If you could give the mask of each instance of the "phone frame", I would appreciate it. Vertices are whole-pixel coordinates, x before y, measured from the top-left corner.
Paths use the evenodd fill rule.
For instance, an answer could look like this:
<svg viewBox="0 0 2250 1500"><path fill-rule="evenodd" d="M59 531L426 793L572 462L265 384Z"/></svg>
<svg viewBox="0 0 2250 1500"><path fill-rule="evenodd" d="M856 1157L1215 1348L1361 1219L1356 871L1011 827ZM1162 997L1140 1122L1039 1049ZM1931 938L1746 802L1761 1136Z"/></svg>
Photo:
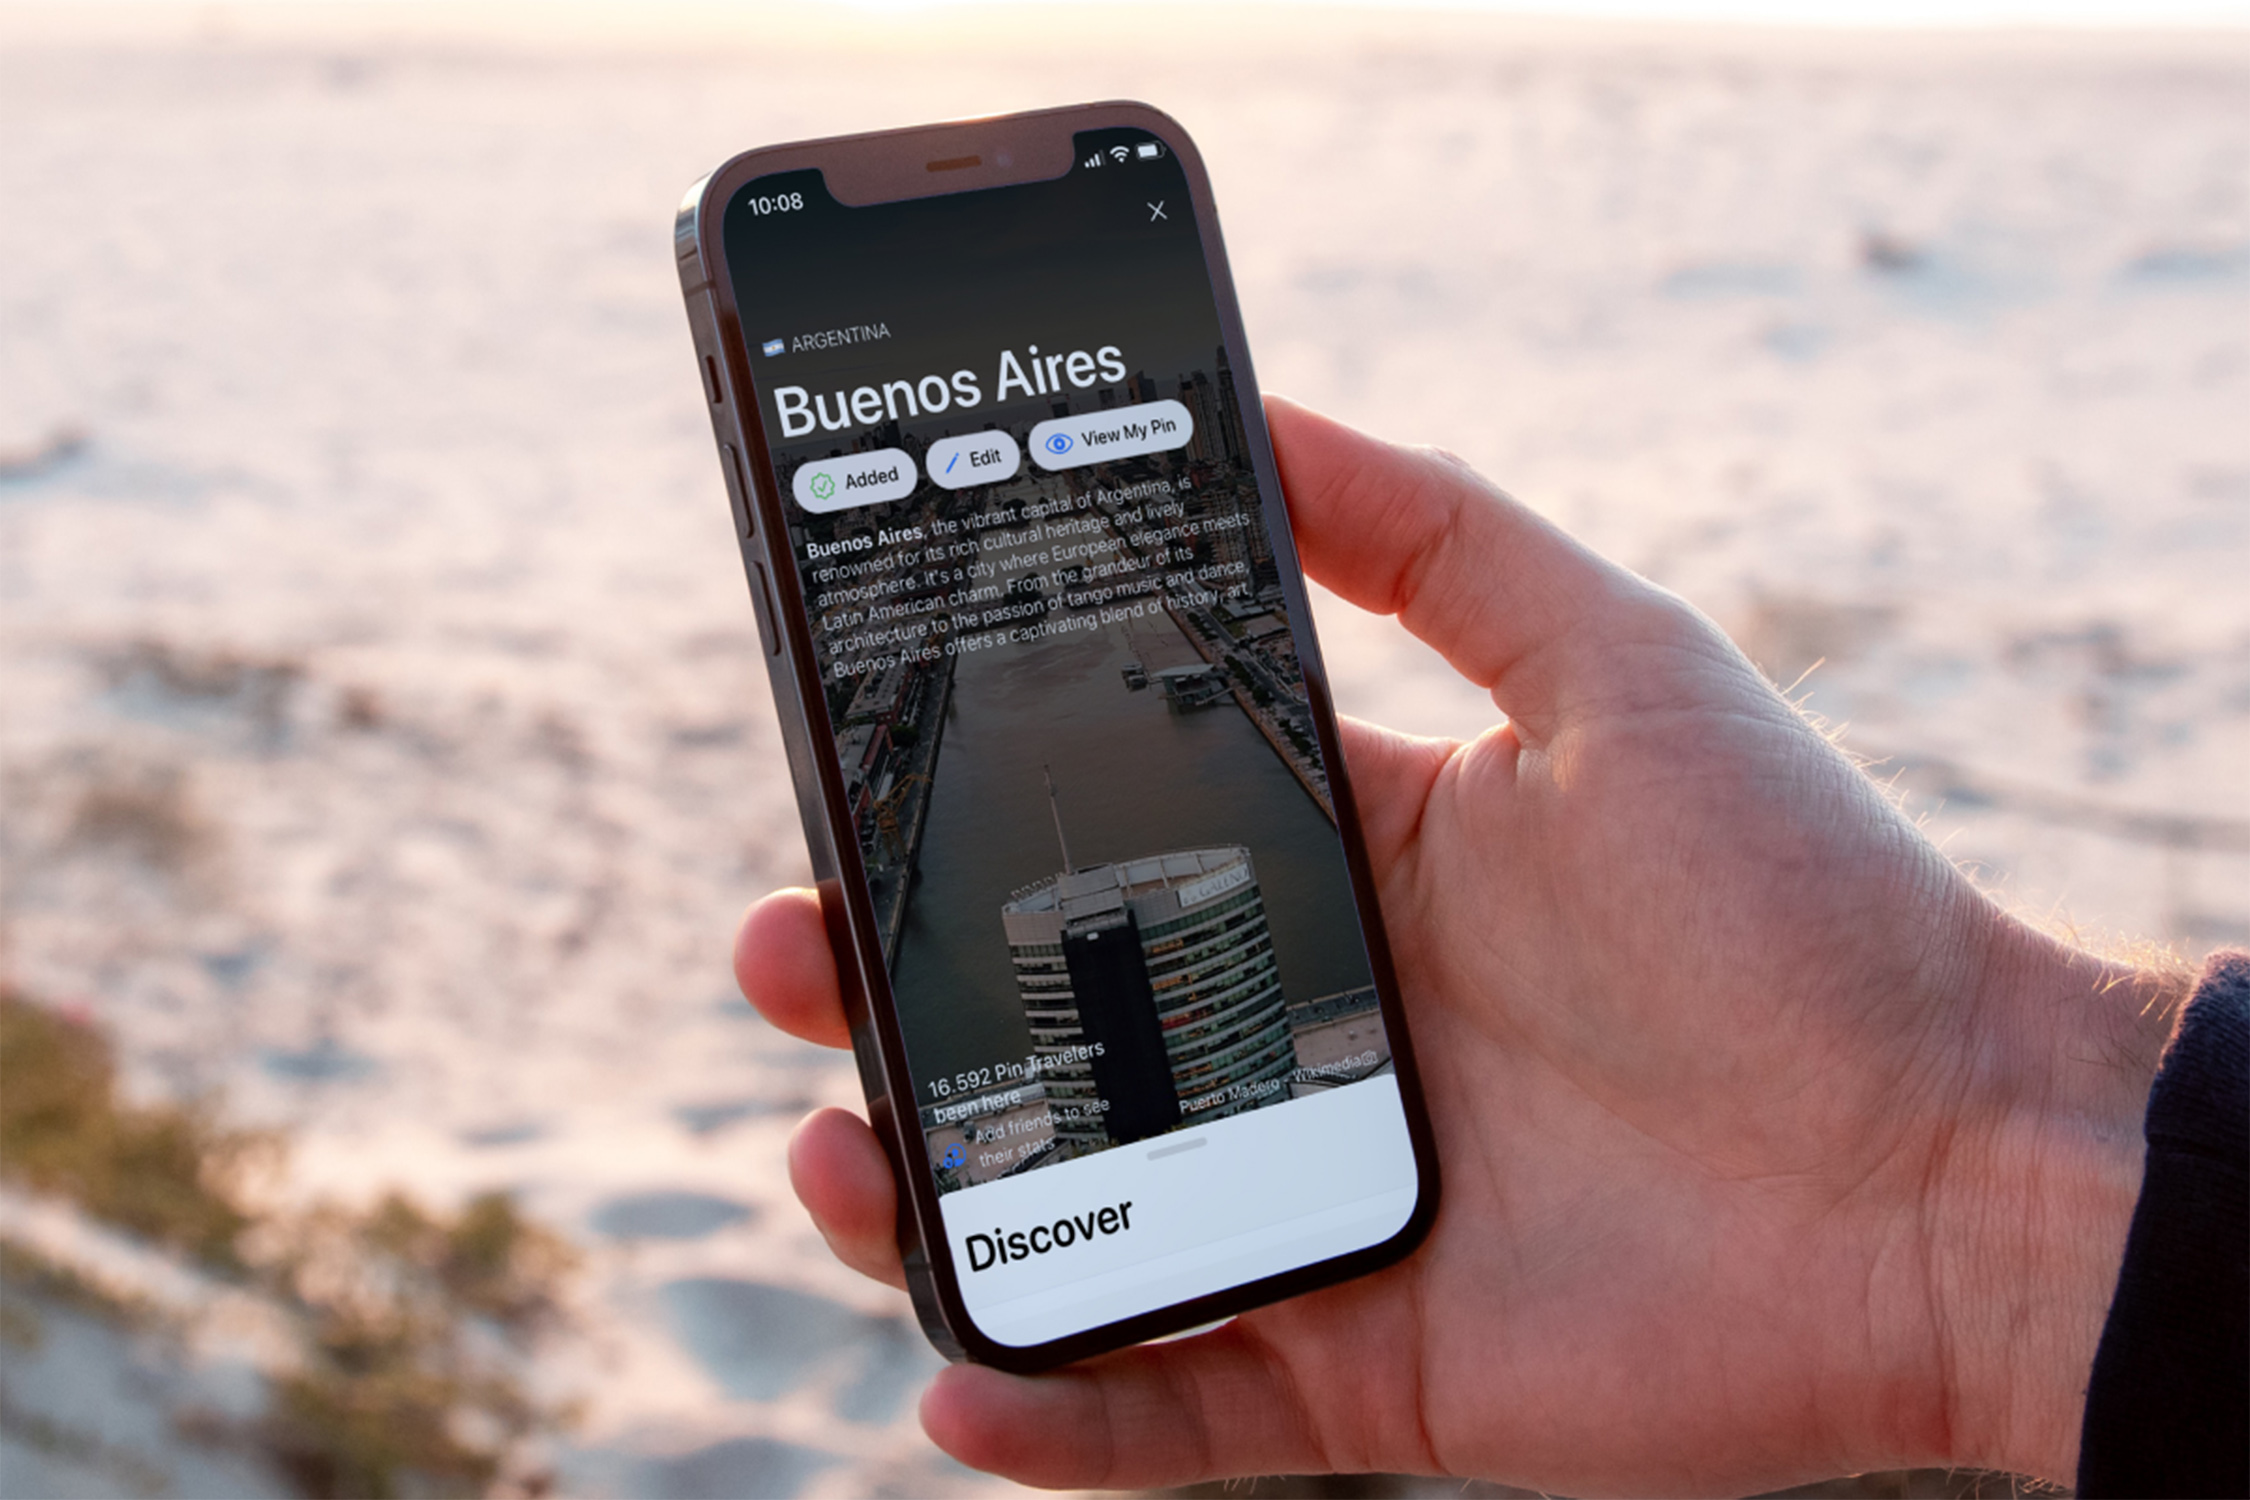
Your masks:
<svg viewBox="0 0 2250 1500"><path fill-rule="evenodd" d="M1186 1330L1383 1268L1413 1252L1435 1220L1439 1191L1435 1149L1311 616L1305 581L1285 507L1268 507L1268 522L1363 933L1416 1163L1417 1203L1403 1228L1382 1243L1040 1344L1002 1344L979 1330L963 1301L919 1124L919 1106L848 806L795 561L768 539L786 536L786 511L774 483L755 378L726 260L723 227L725 205L751 179L818 167L837 201L852 207L1059 178L1074 168L1077 132L1124 127L1155 134L1177 155L1186 177L1260 495L1283 494L1206 173L1192 139L1172 117L1139 102L1107 102L765 147L735 156L688 190L675 222L675 255L818 892L870 1119L898 1182L898 1236L910 1294L925 1332L943 1354L1025 1374Z"/></svg>

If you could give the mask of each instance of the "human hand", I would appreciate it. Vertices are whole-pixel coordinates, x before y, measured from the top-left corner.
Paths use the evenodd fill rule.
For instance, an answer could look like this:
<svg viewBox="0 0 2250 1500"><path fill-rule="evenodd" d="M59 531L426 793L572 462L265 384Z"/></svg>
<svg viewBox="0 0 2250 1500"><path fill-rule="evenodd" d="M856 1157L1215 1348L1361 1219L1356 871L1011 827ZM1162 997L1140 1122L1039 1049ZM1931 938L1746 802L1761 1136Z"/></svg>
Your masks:
<svg viewBox="0 0 2250 1500"><path fill-rule="evenodd" d="M2139 1115L2167 1024L2145 976L2061 947L1993 906L1702 617L1678 599L1591 554L1448 457L1381 444L1287 403L1268 413L1306 569L1349 602L1398 617L1492 695L1509 720L1469 742L1419 740L1347 722L1345 748L1441 1160L1442 1208L1426 1244L1388 1271L1250 1313L1215 1331L1026 1379L966 1365L941 1373L921 1408L932 1438L965 1462L1045 1486L1153 1486L1242 1473L1389 1470L1484 1476L1561 1491L1748 1492L1814 1476L1915 1463L1994 1467L2070 1479L2083 1391L2139 1183ZM807 1119L790 1146L796 1190L847 1265L900 1285L893 1178L866 1123L833 1109ZM744 992L784 1030L830 1045L847 1044L834 967L813 896L769 896L746 917L735 955Z"/></svg>

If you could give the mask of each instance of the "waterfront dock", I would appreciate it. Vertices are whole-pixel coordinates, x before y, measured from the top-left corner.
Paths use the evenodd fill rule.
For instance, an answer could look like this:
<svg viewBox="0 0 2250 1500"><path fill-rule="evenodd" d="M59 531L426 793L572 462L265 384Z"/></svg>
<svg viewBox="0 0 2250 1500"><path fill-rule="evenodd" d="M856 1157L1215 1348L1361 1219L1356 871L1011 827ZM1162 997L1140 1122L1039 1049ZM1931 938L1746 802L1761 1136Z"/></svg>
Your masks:
<svg viewBox="0 0 2250 1500"><path fill-rule="evenodd" d="M1205 665L1215 670L1232 698L1331 823L1337 820L1302 684L1285 681L1255 647L1236 640L1215 615L1196 604L1179 599L1169 587L1154 592L1179 635ZM1126 626L1142 655L1136 664L1144 685L1158 680L1157 659L1171 653L1149 651L1146 636ZM1147 565L1153 565L1109 511L1101 512L1121 551ZM1211 700L1192 692L1183 697L1168 693L1175 707L1196 708Z"/></svg>
<svg viewBox="0 0 2250 1500"><path fill-rule="evenodd" d="M1211 666L1221 671L1237 704L1332 824L1337 818L1311 729L1309 710L1297 692L1276 681L1253 651L1238 646L1218 622L1201 609L1176 602L1167 590L1163 605L1182 635ZM1294 707L1300 717L1294 737L1284 717L1285 705ZM1272 701L1270 705L1259 702L1251 684L1263 685Z"/></svg>

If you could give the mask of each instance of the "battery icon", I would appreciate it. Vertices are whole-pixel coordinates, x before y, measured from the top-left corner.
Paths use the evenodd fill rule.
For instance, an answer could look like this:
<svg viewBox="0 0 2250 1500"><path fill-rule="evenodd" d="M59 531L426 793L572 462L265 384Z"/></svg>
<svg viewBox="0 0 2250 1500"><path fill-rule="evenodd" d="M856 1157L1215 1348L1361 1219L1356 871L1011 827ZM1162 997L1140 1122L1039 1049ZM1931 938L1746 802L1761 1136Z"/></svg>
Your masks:
<svg viewBox="0 0 2250 1500"><path fill-rule="evenodd" d="M1162 148L1159 143L1152 141L1143 141L1137 145L1137 153L1140 159L1151 160L1158 158L1162 153Z"/></svg>

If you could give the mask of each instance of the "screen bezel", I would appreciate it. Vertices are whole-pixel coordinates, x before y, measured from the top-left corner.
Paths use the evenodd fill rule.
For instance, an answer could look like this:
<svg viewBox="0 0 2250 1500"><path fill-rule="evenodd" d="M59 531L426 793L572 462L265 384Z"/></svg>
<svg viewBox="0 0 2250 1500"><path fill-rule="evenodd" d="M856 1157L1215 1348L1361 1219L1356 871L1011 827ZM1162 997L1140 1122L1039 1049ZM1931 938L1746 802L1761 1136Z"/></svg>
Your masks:
<svg viewBox="0 0 2250 1500"><path fill-rule="evenodd" d="M1305 581L1285 506L1267 510L1286 605L1290 609L1314 727L1327 765L1337 822L1416 1163L1416 1205L1401 1230L1374 1245L1039 1344L1012 1346L985 1336L966 1307L920 1132L917 1098L848 809L795 560L767 539L786 536L786 521L725 249L724 212L736 193L752 180L787 171L819 169L837 201L856 207L1056 179L1073 169L1077 132L1119 127L1144 129L1174 151L1185 173L1229 364L1246 396L1258 391L1206 171L1191 138L1175 120L1146 104L1109 102L768 147L734 157L702 183L678 248L683 261L695 254L712 305L742 464L743 501L752 516L744 554L760 561L772 592L773 652L787 660L806 740L805 770L817 780L825 836L814 849L820 892L874 1124L900 1183L900 1242L918 1300L927 1295L962 1355L1023 1374L1183 1331L1382 1268L1412 1253L1436 1218L1438 1182L1434 1143L1313 624ZM1260 400L1244 399L1239 405L1254 474L1262 497L1283 494Z"/></svg>

